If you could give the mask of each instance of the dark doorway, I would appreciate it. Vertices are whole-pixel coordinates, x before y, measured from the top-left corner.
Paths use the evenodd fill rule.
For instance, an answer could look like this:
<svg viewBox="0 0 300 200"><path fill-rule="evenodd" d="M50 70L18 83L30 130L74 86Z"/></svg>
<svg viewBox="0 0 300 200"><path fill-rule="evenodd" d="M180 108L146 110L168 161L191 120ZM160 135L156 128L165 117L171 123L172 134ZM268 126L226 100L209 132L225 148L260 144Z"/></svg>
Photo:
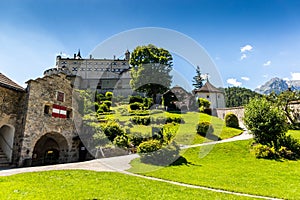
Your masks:
<svg viewBox="0 0 300 200"><path fill-rule="evenodd" d="M87 150L85 146L84 146L82 142L81 142L79 146L79 161L85 161L86 159L87 154Z"/></svg>
<svg viewBox="0 0 300 200"><path fill-rule="evenodd" d="M32 166L45 165L55 164L63 162L64 155L68 148L67 142L65 138L60 134L56 133L50 133L43 135L36 143L33 151L32 160Z"/></svg>

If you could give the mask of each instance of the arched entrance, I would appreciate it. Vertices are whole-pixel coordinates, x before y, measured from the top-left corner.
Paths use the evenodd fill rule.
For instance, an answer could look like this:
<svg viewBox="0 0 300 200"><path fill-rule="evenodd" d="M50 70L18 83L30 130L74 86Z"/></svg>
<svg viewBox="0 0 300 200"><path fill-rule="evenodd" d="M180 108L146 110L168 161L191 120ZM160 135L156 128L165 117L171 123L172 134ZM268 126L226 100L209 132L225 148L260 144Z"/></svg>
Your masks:
<svg viewBox="0 0 300 200"><path fill-rule="evenodd" d="M3 153L4 153L7 158L7 159L10 163L12 160L13 149L14 135L14 131L15 133L14 127L13 127L9 125L2 125L4 126L0 127L0 148Z"/></svg>
<svg viewBox="0 0 300 200"><path fill-rule="evenodd" d="M67 141L64 136L58 133L48 133L44 135L36 142L33 152L32 159L32 166L43 165L47 165L60 163L65 162L67 161L66 154L68 150L68 145Z"/></svg>

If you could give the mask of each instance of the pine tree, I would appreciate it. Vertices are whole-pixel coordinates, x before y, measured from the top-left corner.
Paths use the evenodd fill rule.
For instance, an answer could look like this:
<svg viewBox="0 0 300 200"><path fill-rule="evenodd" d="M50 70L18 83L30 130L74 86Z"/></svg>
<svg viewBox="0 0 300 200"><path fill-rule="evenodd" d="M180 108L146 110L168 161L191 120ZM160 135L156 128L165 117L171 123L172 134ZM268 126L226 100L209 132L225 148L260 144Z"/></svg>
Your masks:
<svg viewBox="0 0 300 200"><path fill-rule="evenodd" d="M196 69L196 74L193 78L193 85L196 89L200 89L203 85L203 82L204 80L201 74L200 68L198 65Z"/></svg>

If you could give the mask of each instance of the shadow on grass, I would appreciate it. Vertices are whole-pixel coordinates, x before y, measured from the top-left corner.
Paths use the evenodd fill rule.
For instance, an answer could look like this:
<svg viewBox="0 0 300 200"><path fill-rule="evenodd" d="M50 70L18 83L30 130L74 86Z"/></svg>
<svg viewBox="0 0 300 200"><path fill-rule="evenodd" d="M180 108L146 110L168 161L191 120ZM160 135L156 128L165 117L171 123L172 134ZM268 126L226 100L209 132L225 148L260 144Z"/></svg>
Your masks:
<svg viewBox="0 0 300 200"><path fill-rule="evenodd" d="M171 164L169 165L172 166L180 166L184 165L188 166L191 165L196 166L200 166L202 165L197 165L186 160L187 159L182 156L181 155L178 159Z"/></svg>

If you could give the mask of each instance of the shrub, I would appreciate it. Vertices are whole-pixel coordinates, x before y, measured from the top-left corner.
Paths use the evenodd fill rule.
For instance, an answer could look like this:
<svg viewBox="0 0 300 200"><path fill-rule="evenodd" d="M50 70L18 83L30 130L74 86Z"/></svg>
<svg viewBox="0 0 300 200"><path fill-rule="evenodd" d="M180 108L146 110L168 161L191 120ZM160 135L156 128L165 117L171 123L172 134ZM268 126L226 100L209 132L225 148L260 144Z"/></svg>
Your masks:
<svg viewBox="0 0 300 200"><path fill-rule="evenodd" d="M129 100L129 104L131 104L136 102L141 103L143 103L143 98L140 96L130 96Z"/></svg>
<svg viewBox="0 0 300 200"><path fill-rule="evenodd" d="M199 122L197 126L196 130L198 134L205 137L206 135L211 134L214 132L214 129L211 123L207 121L202 121L204 122Z"/></svg>
<svg viewBox="0 0 300 200"><path fill-rule="evenodd" d="M296 157L300 157L300 144L298 140L294 138L290 135L286 136L285 134L284 136L280 137L277 142L277 148L285 147L289 150L290 150L294 153Z"/></svg>
<svg viewBox="0 0 300 200"><path fill-rule="evenodd" d="M112 104L112 102L108 100L104 100L106 101L103 101L103 104L107 105L108 108L110 108Z"/></svg>
<svg viewBox="0 0 300 200"><path fill-rule="evenodd" d="M108 122L103 128L103 130L105 134L108 138L110 141L114 141L115 137L119 136L124 135L124 131L120 126L120 125L115 122Z"/></svg>
<svg viewBox="0 0 300 200"><path fill-rule="evenodd" d="M236 115L232 113L227 113L225 117L225 123L227 127L238 128L239 128L239 123L238 119Z"/></svg>
<svg viewBox="0 0 300 200"><path fill-rule="evenodd" d="M144 106L148 109L153 105L153 99L151 98L143 98L143 102Z"/></svg>
<svg viewBox="0 0 300 200"><path fill-rule="evenodd" d="M129 105L131 110L141 110L143 107L144 106L143 103L135 102L133 103L132 103Z"/></svg>
<svg viewBox="0 0 300 200"><path fill-rule="evenodd" d="M134 123L140 125L144 125L146 126L150 124L151 120L149 116L143 117L139 116L135 116L135 117L129 119Z"/></svg>
<svg viewBox="0 0 300 200"><path fill-rule="evenodd" d="M107 105L103 103L104 104L99 105L99 107L97 111L97 113L109 112L109 109Z"/></svg>
<svg viewBox="0 0 300 200"><path fill-rule="evenodd" d="M161 144L159 140L149 140L144 142L142 142L139 146L138 145L137 152L141 154L144 153L148 153L156 151L160 149L161 148Z"/></svg>
<svg viewBox="0 0 300 200"><path fill-rule="evenodd" d="M293 152L286 147L281 147L278 151L279 156L283 158L290 159L288 160L292 160L296 159L297 156L296 153Z"/></svg>
<svg viewBox="0 0 300 200"><path fill-rule="evenodd" d="M172 123L173 122L178 124L183 123L185 123L183 119L183 118L176 116L168 116L166 119L165 123Z"/></svg>
<svg viewBox="0 0 300 200"><path fill-rule="evenodd" d="M254 146L254 152L256 157L259 158L266 158L273 159L278 158L278 154L276 152L274 147L270 147L267 145L258 144Z"/></svg>
<svg viewBox="0 0 300 200"><path fill-rule="evenodd" d="M106 92L105 95L106 99L110 101L112 100L113 94L112 92Z"/></svg>
<svg viewBox="0 0 300 200"><path fill-rule="evenodd" d="M144 138L142 134L138 132L132 132L134 133L130 133L129 138L130 143L135 147L139 146L145 139Z"/></svg>
<svg viewBox="0 0 300 200"><path fill-rule="evenodd" d="M205 110L209 108L211 104L210 101L206 100L208 99L203 98L199 98L198 101L199 111L203 113L205 112Z"/></svg>
<svg viewBox="0 0 300 200"><path fill-rule="evenodd" d="M264 98L260 99L252 99L249 103L245 108L244 120L247 127L254 135L254 138L257 143L259 143L271 146L272 144L277 142L278 139L285 135L287 128L287 124L286 117L283 112L283 111L276 107L272 105L272 103L268 101Z"/></svg>
<svg viewBox="0 0 300 200"><path fill-rule="evenodd" d="M176 161L179 157L180 148L173 140L173 142L166 146L162 148L155 151L150 151L152 152L142 154L140 153L142 162L151 164L156 165L164 166L169 165Z"/></svg>
<svg viewBox="0 0 300 200"><path fill-rule="evenodd" d="M125 135L119 135L115 137L113 142L116 146L121 147L128 147L129 141L128 142L128 137Z"/></svg>

